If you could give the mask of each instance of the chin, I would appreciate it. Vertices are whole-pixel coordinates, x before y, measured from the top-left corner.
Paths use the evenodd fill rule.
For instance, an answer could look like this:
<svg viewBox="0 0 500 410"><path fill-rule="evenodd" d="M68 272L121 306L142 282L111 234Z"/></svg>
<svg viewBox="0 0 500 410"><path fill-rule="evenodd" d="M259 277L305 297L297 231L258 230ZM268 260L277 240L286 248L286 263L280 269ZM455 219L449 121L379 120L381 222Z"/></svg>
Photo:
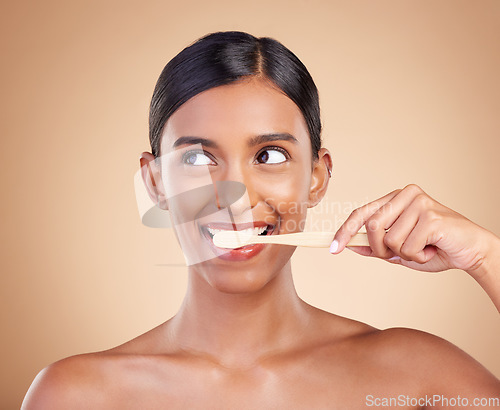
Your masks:
<svg viewBox="0 0 500 410"><path fill-rule="evenodd" d="M220 292L230 294L249 294L257 292L263 289L274 277L270 275L261 275L263 274L256 275L251 272L243 272L233 272L230 274L220 275L222 274L212 275L208 275L207 281L212 288L217 290Z"/></svg>
<svg viewBox="0 0 500 410"><path fill-rule="evenodd" d="M233 262L221 261L217 259L197 265L196 274L200 278L204 280L210 287L222 293L233 294L249 294L259 292L275 281L283 272L283 268L290 263L290 258L293 253L292 247L286 247L290 249L279 249L280 245L273 245L279 248L274 251L269 253L275 257L269 258L264 258L257 263L241 262Z"/></svg>

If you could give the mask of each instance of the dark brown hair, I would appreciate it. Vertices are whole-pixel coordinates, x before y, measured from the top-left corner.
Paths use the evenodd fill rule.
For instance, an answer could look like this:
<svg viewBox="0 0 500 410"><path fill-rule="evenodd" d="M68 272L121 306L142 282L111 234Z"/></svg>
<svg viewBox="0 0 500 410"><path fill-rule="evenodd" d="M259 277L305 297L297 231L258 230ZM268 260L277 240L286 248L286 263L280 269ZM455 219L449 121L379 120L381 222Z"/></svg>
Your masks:
<svg viewBox="0 0 500 410"><path fill-rule="evenodd" d="M314 159L318 159L318 152L321 147L321 124L318 92L314 81L306 68L296 55L278 41L268 37L255 37L247 33L235 31L209 33L184 49L167 63L160 75L155 87L150 106L149 121L149 137L153 155L157 158L160 154L161 137L165 123L178 108L192 97L208 89L234 82L246 76L262 76L269 80L290 98L302 112L309 131Z"/></svg>

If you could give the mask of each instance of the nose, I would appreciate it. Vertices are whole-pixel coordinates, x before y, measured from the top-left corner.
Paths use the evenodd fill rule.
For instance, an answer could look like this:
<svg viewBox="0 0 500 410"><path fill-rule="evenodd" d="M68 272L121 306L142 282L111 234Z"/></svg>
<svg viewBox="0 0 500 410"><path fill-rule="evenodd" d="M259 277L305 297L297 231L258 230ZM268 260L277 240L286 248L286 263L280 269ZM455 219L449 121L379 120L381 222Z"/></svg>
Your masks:
<svg viewBox="0 0 500 410"><path fill-rule="evenodd" d="M217 187L224 187L218 190L217 194L220 208L230 207L232 214L236 216L251 212L252 208L258 203L258 197L249 170L244 169L240 164L233 162L227 164L225 172L219 176L220 180L216 184ZM243 187L246 188L245 192L241 192Z"/></svg>

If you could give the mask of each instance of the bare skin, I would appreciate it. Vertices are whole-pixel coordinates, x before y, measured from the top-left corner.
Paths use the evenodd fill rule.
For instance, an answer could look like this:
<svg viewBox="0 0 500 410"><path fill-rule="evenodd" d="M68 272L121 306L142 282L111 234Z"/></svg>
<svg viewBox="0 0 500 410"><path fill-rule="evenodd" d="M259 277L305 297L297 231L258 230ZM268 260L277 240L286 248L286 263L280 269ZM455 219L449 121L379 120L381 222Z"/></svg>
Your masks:
<svg viewBox="0 0 500 410"><path fill-rule="evenodd" d="M405 396L416 399L437 394L450 398L500 397L500 382L487 369L451 343L424 332L401 328L382 330L314 308L299 298L293 284L290 261L294 247L267 244L259 254L244 261L229 261L216 258L188 267L189 285L183 304L173 318L137 338L109 350L65 358L43 369L35 379L23 403L23 409L73 409L174 408L185 409L326 408L365 408L369 396L376 398ZM308 207L316 205L326 193L332 163L329 151L321 149L318 160L313 161L307 128L300 111L288 97L261 79L254 79L205 91L185 103L168 121L162 144L162 152L168 152L180 136L201 136L215 143L216 147L206 147L212 179L241 181L247 186L251 207L236 203L234 215L237 221L250 216L255 221L264 220L279 227L279 234L299 231ZM456 267L457 262L478 281L495 303L500 300L497 275L500 270L500 238L432 200L422 201L423 192L414 184L385 196L354 213L337 233L338 253L363 224L377 219L382 224L369 229L370 248L351 249L363 255L387 259L396 254L404 259L398 262L414 269L438 271ZM143 153L141 159L145 182L151 195L175 216L184 210L167 200L159 168L152 162L153 154ZM439 230L456 238L455 242L439 248L440 234L436 233L436 241L428 241L424 252L407 244L422 241L403 221L409 221L411 215L429 215L437 210L444 212L439 224L432 218L418 231L429 236ZM289 133L297 140L262 141L256 145L248 145L252 138L263 133ZM399 408L442 408L441 403L409 403ZM453 252L465 237L477 239L464 252ZM288 154L283 156L278 151L261 156L262 152L277 146ZM380 233L386 224L396 227L390 236ZM297 212L297 203L306 205Z"/></svg>

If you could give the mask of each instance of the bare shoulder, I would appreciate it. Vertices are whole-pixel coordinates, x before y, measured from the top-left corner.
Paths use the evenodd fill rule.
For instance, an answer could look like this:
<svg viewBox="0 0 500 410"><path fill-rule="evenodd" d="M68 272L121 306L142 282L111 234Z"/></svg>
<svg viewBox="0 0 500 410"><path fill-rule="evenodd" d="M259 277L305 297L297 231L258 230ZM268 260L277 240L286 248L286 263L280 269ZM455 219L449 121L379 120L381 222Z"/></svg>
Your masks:
<svg viewBox="0 0 500 410"><path fill-rule="evenodd" d="M426 386L427 390L444 394L457 394L466 395L493 394L498 395L500 391L500 381L480 363L464 351L452 343L440 337L426 332L408 328L399 327L367 333L364 342L373 353L371 356L373 361L379 366L392 367L402 372L410 372L421 384Z"/></svg>
<svg viewBox="0 0 500 410"><path fill-rule="evenodd" d="M356 373L356 381L374 391L378 390L397 395L401 393L419 395L432 394L467 397L498 397L500 390L500 381L484 366L464 351L452 343L440 337L423 331L401 327L380 330L364 323L330 314L324 314L324 323L320 323L321 332L330 333L331 337L326 338L327 343L317 350L319 361L324 368L325 374L330 378L341 368L343 381L350 372Z"/></svg>
<svg viewBox="0 0 500 410"><path fill-rule="evenodd" d="M89 400L98 401L103 391L95 388L105 379L106 367L104 357L99 353L88 353L68 357L57 361L47 366L38 373L32 383L23 401L22 409L49 409L88 408L94 403Z"/></svg>
<svg viewBox="0 0 500 410"><path fill-rule="evenodd" d="M144 334L111 349L71 356L55 362L46 367L39 372L32 383L23 401L22 409L92 409L120 408L129 407L134 399L140 398L144 404L144 391L153 391L158 381L172 383L175 376L179 374L182 361L178 359L176 355L164 351L160 354L155 342L159 335L152 330ZM163 386L158 386L167 394L172 394ZM142 407L137 403L137 408Z"/></svg>
<svg viewBox="0 0 500 410"><path fill-rule="evenodd" d="M335 314L318 308L313 306L309 305L314 319L314 328L316 333L323 339L330 343L335 343L340 340L356 337L369 335L380 330L363 322L341 316Z"/></svg>

